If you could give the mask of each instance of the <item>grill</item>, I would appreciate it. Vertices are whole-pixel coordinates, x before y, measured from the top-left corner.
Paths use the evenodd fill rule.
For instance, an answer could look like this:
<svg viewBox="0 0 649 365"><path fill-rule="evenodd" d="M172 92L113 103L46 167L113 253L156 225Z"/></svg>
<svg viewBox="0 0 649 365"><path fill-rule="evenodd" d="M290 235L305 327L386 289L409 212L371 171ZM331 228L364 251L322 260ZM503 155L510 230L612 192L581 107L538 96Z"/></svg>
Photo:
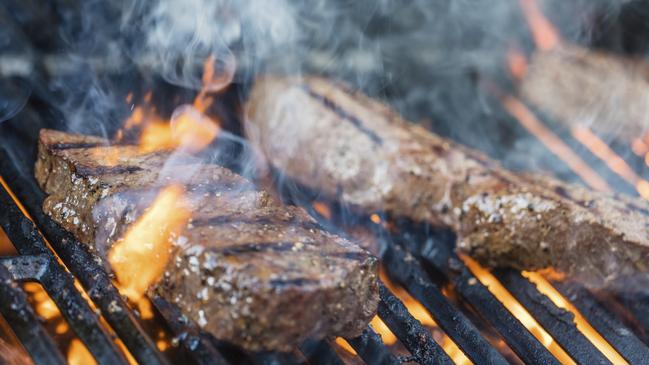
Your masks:
<svg viewBox="0 0 649 365"><path fill-rule="evenodd" d="M28 107L15 118L0 127L13 145L8 149L0 149L0 174L4 180L0 193L0 224L20 255L0 258L0 312L36 364L63 364L65 359L43 327L18 283L32 281L40 283L55 303L72 330L99 364L128 364L126 356L114 340L118 337L138 363L165 364L173 361L159 350L137 314L121 297L99 259L41 212L44 196L31 176L37 130L44 126L57 127L56 114L34 96ZM346 340L358 355L351 360L361 360L368 364L397 364L407 362L426 364L452 364L453 360L435 339L431 331L414 318L402 301L387 286L399 284L430 313L439 327L471 361L478 364L493 363L560 364L559 360L533 334L478 278L468 263L453 252L454 238L453 233L436 231L407 222L396 221L396 229L389 233L376 224L371 226L382 247L382 263L390 282L381 286L378 314L408 353L394 352L370 326L360 337ZM307 341L292 353L249 354L218 341L182 316L175 307L158 298L152 298L155 309L188 362L200 364L238 364L243 363L276 364L342 364L349 360L332 341ZM612 298L601 293L592 293L572 282L555 283L555 288L574 305L595 330L629 363L640 364L648 358L646 317L649 310L649 301L638 298ZM519 272L504 270L492 274L536 320L573 361L585 364L611 364L608 357L589 341L573 320L574 314L558 307ZM91 305L75 285L75 280L79 282L91 300Z"/></svg>
<svg viewBox="0 0 649 365"><path fill-rule="evenodd" d="M335 341L307 340L290 353L248 353L216 339L183 316L176 307L159 298L150 298L159 324L172 338L173 353L161 351L140 313L119 294L101 260L46 216L40 209L45 197L32 176L37 132L41 128L63 129L63 118L48 101L55 100L45 88L45 70L36 67L29 76L36 87L25 108L10 121L0 123L0 178L0 226L17 250L18 255L0 258L0 331L4 320L34 364L66 364L66 358L36 312L21 284L33 281L41 285L58 308L65 322L99 364L129 364L131 358L141 364L169 364L181 361L198 364L394 364L408 363L429 364L454 364L454 358L436 335L443 334L474 364L559 364L567 359L556 354L565 353L568 359L580 364L609 364L618 355L631 364L644 364L649 357L649 296L592 292L570 281L552 282L552 288L562 295L584 320L576 322L574 312L561 308L526 274L511 270L499 270L489 274L488 284L471 259L457 256L454 250L455 238L451 232L435 230L406 221L395 221L390 231L364 217L358 217L380 243L382 267L386 274L380 287L380 302L377 315L399 341L388 346L375 326L368 326L360 337L345 339L357 355L352 355ZM11 0L7 8L16 12L18 19L12 19L11 12L0 5L1 26L12 41L9 47L15 54L37 57L59 47L63 41L38 30L55 26L55 21L28 0L23 6ZM395 287L402 288L431 315L436 324L435 330L422 324ZM298 197L293 189L283 195L289 200L309 207L315 198L306 191ZM586 334L594 332L575 323L585 323L610 347L597 347ZM59 9L61 19L74 12L62 4L45 6ZM598 158L582 150L582 157L591 165L597 165ZM607 180L620 179L600 164L599 169ZM641 157L628 161L637 171L645 163ZM571 146L579 145L570 135L560 135ZM42 64L57 64L56 56L45 54L54 60ZM637 49L646 48L645 42L638 40ZM134 75L124 75L130 84ZM494 114L508 115L503 109ZM631 1L637 7L642 1ZM236 123L228 129L236 130Z"/></svg>

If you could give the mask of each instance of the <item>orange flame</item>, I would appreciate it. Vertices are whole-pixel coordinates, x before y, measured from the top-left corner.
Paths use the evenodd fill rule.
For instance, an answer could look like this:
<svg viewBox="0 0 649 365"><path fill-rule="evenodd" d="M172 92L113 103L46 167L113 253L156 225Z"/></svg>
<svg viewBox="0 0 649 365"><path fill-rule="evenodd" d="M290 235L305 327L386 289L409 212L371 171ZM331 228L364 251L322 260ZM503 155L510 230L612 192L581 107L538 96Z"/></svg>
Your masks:
<svg viewBox="0 0 649 365"><path fill-rule="evenodd" d="M77 339L73 339L70 344L67 355L67 360L69 365L88 365L97 364L95 360L85 346L81 341Z"/></svg>
<svg viewBox="0 0 649 365"><path fill-rule="evenodd" d="M525 104L513 96L509 95L505 95L502 99L503 106L518 122L537 138L554 154L568 165L583 181L594 189L601 191L611 191L611 189L604 179L596 172L564 142L553 132L540 121L536 117L525 105Z"/></svg>
<svg viewBox="0 0 649 365"><path fill-rule="evenodd" d="M358 356L356 352L353 348L345 339L341 337L337 337L334 342L336 342L334 343L345 351L354 356Z"/></svg>
<svg viewBox="0 0 649 365"><path fill-rule="evenodd" d="M581 126L577 126L572 128L572 134L576 139L590 150L593 154L606 163L611 170L635 187L639 194L645 199L649 199L649 182L643 179L618 155L610 147L588 128Z"/></svg>
<svg viewBox="0 0 649 365"><path fill-rule="evenodd" d="M557 30L547 18L543 14L539 8L536 0L519 0L521 7L529 26L537 48L542 51L548 51L558 46L560 42L560 37Z"/></svg>
<svg viewBox="0 0 649 365"><path fill-rule="evenodd" d="M629 364L588 322L577 309L544 278L540 274L532 272L523 272L522 274L537 286L538 291L545 295L558 307L571 312L574 316L573 320L578 330L603 354L614 364Z"/></svg>
<svg viewBox="0 0 649 365"><path fill-rule="evenodd" d="M170 123L151 123L146 126L140 139L140 150L145 153L150 152L168 149L178 149L189 152L197 152L208 146L218 134L220 129L217 123L194 107L189 105L183 105L175 109L171 119Z"/></svg>
<svg viewBox="0 0 649 365"><path fill-rule="evenodd" d="M476 262L467 256L462 255L461 258L470 270L477 278L530 332L536 339L540 342L563 364L576 364L569 356L543 328L532 316L521 303L516 300L512 295L491 273Z"/></svg>
<svg viewBox="0 0 649 365"><path fill-rule="evenodd" d="M152 99L152 95L149 91L144 98L145 105L134 107L131 114L124 124L124 129L130 129L136 127L141 127L140 145L141 151L145 153L170 149L180 149L187 152L198 152L211 143L217 136L220 130L219 124L205 113L213 101L212 96L207 95L221 90L231 83L236 65L233 58L224 61L224 71L217 74L215 70L216 59L211 55L204 63L202 82L203 86L195 98L192 105L184 104L175 109L169 121L164 120L157 115L155 108L148 106ZM121 130L116 137L118 141L123 134ZM132 94L128 94L127 102L132 101Z"/></svg>
<svg viewBox="0 0 649 365"><path fill-rule="evenodd" d="M109 261L116 275L120 292L125 295L134 302L138 301L143 295L148 287L157 281L163 273L171 254L171 239L179 235L190 218L190 211L184 202L184 187L177 185L171 185L161 192L147 211L140 217L138 221L131 225L124 237L117 242L111 249L108 256Z"/></svg>

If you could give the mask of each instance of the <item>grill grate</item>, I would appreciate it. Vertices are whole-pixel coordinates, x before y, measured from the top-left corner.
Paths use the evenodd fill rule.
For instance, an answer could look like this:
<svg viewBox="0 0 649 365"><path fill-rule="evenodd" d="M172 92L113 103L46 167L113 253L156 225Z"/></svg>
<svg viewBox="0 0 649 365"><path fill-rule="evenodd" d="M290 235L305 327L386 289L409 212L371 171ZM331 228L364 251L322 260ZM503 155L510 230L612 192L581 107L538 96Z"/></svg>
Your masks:
<svg viewBox="0 0 649 365"><path fill-rule="evenodd" d="M60 309L70 326L100 364L126 363L125 357L114 343L113 334L118 336L139 363L165 364L170 362L157 348L134 313L120 296L98 258L41 212L44 196L32 178L33 147L37 129L45 122L29 123L19 118L1 126L2 132L16 138L11 150L0 149L0 174L32 218L33 222L23 215L6 189L0 189L0 224L16 247L20 256L0 259L0 294L11 301L0 301L0 310L36 364L60 364L66 361L43 329L16 282L35 281L40 282ZM441 328L475 364L504 364L511 360L532 364L550 364L559 362L502 304L471 272L452 250L453 236L445 232L427 232L406 222L397 222L403 233L392 237L383 232L376 233L385 241L383 259L388 276L403 287L426 308ZM343 364L334 347L326 341L307 341L298 347L303 359L293 354L246 354L201 332L172 306L158 298L153 298L155 307L183 348L191 362L199 364ZM367 364L396 364L406 361L428 364L447 364L453 361L433 338L430 332L418 322L389 290L382 286L379 316L409 352L409 357L396 357L369 326L361 337L347 341ZM575 361L583 363L610 363L576 328L569 315L558 308L531 283L517 272L501 271L496 275ZM649 350L641 339L584 288L558 283L558 288L627 361L635 365L648 358ZM493 328L519 359L512 358L488 340L480 329ZM478 316L469 315L465 308L454 304L437 285L442 282L451 283L456 293ZM100 323L99 316L74 287L74 277L78 280L111 328L107 328ZM647 302L634 304L629 313L642 314Z"/></svg>

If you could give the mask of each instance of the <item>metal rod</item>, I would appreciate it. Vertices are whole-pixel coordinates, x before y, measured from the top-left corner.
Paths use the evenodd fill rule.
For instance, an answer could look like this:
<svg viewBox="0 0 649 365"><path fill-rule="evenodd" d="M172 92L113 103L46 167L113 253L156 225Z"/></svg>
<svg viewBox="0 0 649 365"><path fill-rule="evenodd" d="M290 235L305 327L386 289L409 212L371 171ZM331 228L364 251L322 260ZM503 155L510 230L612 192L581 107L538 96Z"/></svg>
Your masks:
<svg viewBox="0 0 649 365"><path fill-rule="evenodd" d="M360 336L352 339L346 339L348 343L352 346L359 356L365 363L373 365L375 364L380 365L400 365L400 361L392 354L388 350L383 343L379 335L374 332L370 327L367 327Z"/></svg>
<svg viewBox="0 0 649 365"><path fill-rule="evenodd" d="M453 362L440 346L434 340L429 330L422 325L418 320L411 316L407 309L400 300L393 295L382 283L380 289L381 302L379 304L378 313L380 317L420 364L453 364Z"/></svg>
<svg viewBox="0 0 649 365"><path fill-rule="evenodd" d="M574 314L558 307L546 296L538 291L535 285L523 277L520 273L509 270L502 270L494 273L507 289L514 295L553 338L576 362L586 364L611 364L608 360L577 328L574 322Z"/></svg>
<svg viewBox="0 0 649 365"><path fill-rule="evenodd" d="M584 288L576 284L560 283L552 283L556 288L577 307L580 312L597 331L631 364L641 364L645 362L649 359L649 348L627 327L607 310L604 307L597 299Z"/></svg>

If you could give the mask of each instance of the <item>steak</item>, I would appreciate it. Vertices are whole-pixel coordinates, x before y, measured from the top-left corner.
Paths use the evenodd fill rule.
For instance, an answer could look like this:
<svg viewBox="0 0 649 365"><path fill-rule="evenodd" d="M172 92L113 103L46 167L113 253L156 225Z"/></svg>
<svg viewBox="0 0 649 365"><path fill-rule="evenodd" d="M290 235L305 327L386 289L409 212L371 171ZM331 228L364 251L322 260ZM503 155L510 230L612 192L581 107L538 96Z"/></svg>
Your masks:
<svg viewBox="0 0 649 365"><path fill-rule="evenodd" d="M649 67L645 60L621 57L611 54L589 50L578 46L565 44L548 51L535 52L520 85L520 90L525 99L566 125L570 127L584 123L603 133L620 136L628 140L641 136L649 127L649 106L646 101L649 96Z"/></svg>
<svg viewBox="0 0 649 365"><path fill-rule="evenodd" d="M128 227L142 215L161 189L172 184L182 184L193 215L181 234L173 239L171 256L162 278L148 290L150 295L157 295L178 306L182 313L219 338L252 350L289 350L308 337L355 336L360 334L374 314L378 303L377 264L375 258L346 239L324 231L302 208L281 205L267 193L256 189L251 182L223 167L202 162L191 156L168 152L141 153L136 146L109 146L105 139L75 135L49 130L41 130L35 173L39 184L48 195L42 208L53 219L104 258L113 243L118 242Z"/></svg>
<svg viewBox="0 0 649 365"><path fill-rule="evenodd" d="M454 230L458 236L457 248L490 267L511 267L524 270L535 270L551 266L593 287L629 287L628 277L647 282L649 247L649 205L644 200L595 192L545 176L514 173L478 152L431 133L422 127L405 121L386 106L346 87L318 77L299 79L268 76L257 80L246 106L246 132L262 159L297 182L357 210L365 212L383 211L393 216Z"/></svg>

